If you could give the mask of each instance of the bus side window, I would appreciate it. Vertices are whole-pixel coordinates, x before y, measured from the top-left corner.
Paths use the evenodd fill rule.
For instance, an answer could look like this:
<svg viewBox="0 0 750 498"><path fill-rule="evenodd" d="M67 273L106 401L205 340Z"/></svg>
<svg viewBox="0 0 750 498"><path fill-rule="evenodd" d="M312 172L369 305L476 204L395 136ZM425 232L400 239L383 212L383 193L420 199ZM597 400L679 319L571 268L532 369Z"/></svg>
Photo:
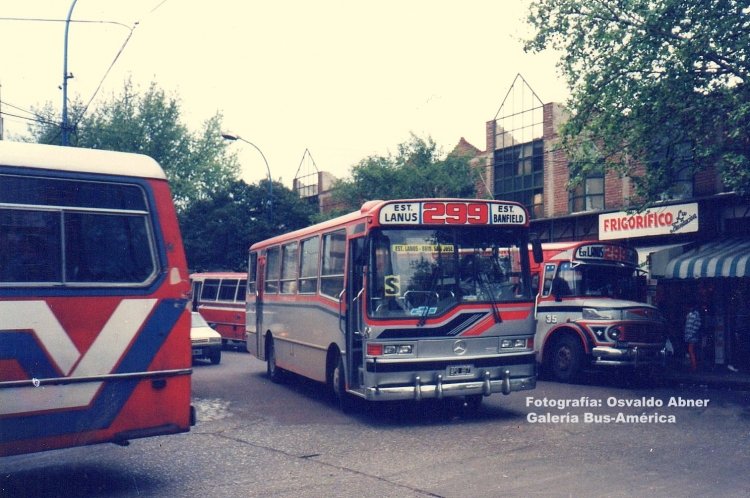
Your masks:
<svg viewBox="0 0 750 498"><path fill-rule="evenodd" d="M219 301L233 301L235 297L238 284L238 279L222 279L219 289L218 298Z"/></svg>
<svg viewBox="0 0 750 498"><path fill-rule="evenodd" d="M235 299L236 302L244 302L246 298L247 283L247 279L241 279L237 288L237 293Z"/></svg>
<svg viewBox="0 0 750 498"><path fill-rule="evenodd" d="M200 299L202 301L214 301L217 299L218 295L220 280L218 279L206 279L203 284Z"/></svg>
<svg viewBox="0 0 750 498"><path fill-rule="evenodd" d="M299 258L298 257L298 242L292 242L282 246L282 256L281 281L280 292L284 294L293 294L297 292L297 282Z"/></svg>
<svg viewBox="0 0 750 498"><path fill-rule="evenodd" d="M543 297L549 296L552 291L553 284L553 280L556 269L556 265L552 264L545 265L544 280L542 292Z"/></svg>
<svg viewBox="0 0 750 498"><path fill-rule="evenodd" d="M248 261L248 273L247 288L245 297L249 295L254 297L256 292L257 270L257 264L258 256L256 252L250 254Z"/></svg>
<svg viewBox="0 0 750 498"><path fill-rule="evenodd" d="M299 292L308 294L317 292L317 282L319 263L319 252L320 240L318 236L313 237L302 241L301 246L300 276L299 281Z"/></svg>
<svg viewBox="0 0 750 498"><path fill-rule="evenodd" d="M346 234L343 229L323 235L323 251L320 290L321 294L329 296L337 299L344 287L344 271L346 244Z"/></svg>
<svg viewBox="0 0 750 498"><path fill-rule="evenodd" d="M281 265L280 250L279 246L268 248L266 255L266 269L265 292L268 293L277 293L279 289L279 281Z"/></svg>

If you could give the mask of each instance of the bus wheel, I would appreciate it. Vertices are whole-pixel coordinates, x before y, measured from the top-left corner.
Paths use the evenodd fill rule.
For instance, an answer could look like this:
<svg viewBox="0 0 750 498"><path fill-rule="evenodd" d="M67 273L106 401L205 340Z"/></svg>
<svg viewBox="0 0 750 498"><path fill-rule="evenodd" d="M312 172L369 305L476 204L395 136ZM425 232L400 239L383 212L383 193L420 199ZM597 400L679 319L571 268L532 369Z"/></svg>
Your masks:
<svg viewBox="0 0 750 498"><path fill-rule="evenodd" d="M352 405L352 400L350 396L346 391L346 386L344 364L343 357L339 354L337 358L336 366L334 368L331 375L331 383L330 387L332 391L334 399L342 411L346 412L350 410Z"/></svg>
<svg viewBox="0 0 750 498"><path fill-rule="evenodd" d="M282 383L283 371L276 363L276 353L273 338L269 337L267 341L266 350L267 372L267 376L273 383Z"/></svg>
<svg viewBox="0 0 750 498"><path fill-rule="evenodd" d="M583 351L579 340L574 337L565 335L555 341L550 356L550 370L554 379L560 382L572 382L576 380L580 374L582 365L583 355Z"/></svg>

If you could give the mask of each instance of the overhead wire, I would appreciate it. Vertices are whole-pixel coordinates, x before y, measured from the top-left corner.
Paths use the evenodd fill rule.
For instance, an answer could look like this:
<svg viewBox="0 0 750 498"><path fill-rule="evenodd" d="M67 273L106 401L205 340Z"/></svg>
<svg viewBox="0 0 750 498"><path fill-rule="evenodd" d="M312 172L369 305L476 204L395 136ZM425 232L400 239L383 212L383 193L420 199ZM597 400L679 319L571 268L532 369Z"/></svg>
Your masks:
<svg viewBox="0 0 750 498"><path fill-rule="evenodd" d="M136 20L131 27L127 25L116 21L102 20L70 20L70 22L81 23L87 23L110 24L121 26L129 30L129 33L99 82L91 97L83 108L79 116L74 121L73 127L75 128L83 118L92 103L98 94L104 82L119 58L122 54L131 38L135 29L141 22ZM42 124L53 124L60 127L60 123L51 122L35 113L21 108L4 101L3 100L0 104L4 104L19 111L31 114L36 117L31 118L0 111L0 115L5 115L29 121L35 121ZM66 22L66 20L59 19L37 18L0 17L0 20L7 21L59 22ZM159 9L168 0L162 0L145 15L149 15Z"/></svg>

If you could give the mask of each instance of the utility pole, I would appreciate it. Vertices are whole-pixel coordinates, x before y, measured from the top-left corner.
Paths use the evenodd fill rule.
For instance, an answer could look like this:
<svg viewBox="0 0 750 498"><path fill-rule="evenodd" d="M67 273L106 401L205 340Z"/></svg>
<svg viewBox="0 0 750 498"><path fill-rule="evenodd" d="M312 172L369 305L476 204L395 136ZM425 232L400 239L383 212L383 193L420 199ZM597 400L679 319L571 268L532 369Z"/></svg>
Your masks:
<svg viewBox="0 0 750 498"><path fill-rule="evenodd" d="M78 0L73 0L68 13L66 20L64 36L64 51L63 72L62 93L63 91L61 134L61 144L66 147L69 143L69 126L68 122L67 95L67 83L68 79L74 77L68 73L68 38L70 21L73 10Z"/></svg>

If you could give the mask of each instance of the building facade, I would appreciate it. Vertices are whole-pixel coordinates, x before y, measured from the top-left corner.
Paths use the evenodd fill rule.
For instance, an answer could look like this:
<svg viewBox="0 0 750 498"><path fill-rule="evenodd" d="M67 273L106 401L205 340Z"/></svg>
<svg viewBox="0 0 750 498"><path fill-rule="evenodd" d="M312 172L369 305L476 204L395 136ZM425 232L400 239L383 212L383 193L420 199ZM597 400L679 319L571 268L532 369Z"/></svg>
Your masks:
<svg viewBox="0 0 750 498"><path fill-rule="evenodd" d="M689 174L689 155L685 160L685 174L678 174L669 197L645 210L636 211L630 202L634 192L630 179L611 171L587 177L581 186L569 188L568 160L560 149L558 131L567 116L564 107L555 103L543 103L523 78L518 74L495 117L486 123L486 150L477 154L475 163L480 172L479 192L494 198L520 201L529 209L533 234L544 242L580 240L619 240L636 249L649 282L649 300L661 308L668 318L670 341L679 359L683 354L682 334L687 307L693 301L701 310L703 321L701 347L701 369L729 368L750 371L750 205L723 186L716 171L711 169Z"/></svg>

